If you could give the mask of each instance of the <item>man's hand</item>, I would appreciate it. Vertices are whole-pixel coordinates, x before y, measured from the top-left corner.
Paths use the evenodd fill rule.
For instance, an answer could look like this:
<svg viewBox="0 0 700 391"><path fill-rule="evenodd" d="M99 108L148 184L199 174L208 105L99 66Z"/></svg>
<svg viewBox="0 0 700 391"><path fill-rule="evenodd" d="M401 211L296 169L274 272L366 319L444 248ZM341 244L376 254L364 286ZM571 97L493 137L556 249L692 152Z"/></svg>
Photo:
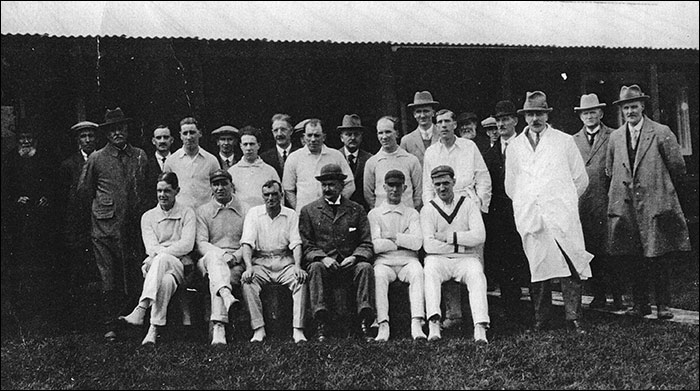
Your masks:
<svg viewBox="0 0 700 391"><path fill-rule="evenodd" d="M307 280L308 276L307 272L296 265L294 265L293 268L293 272L299 284L304 284Z"/></svg>
<svg viewBox="0 0 700 391"><path fill-rule="evenodd" d="M241 281L244 283L249 284L253 282L254 272L251 267L250 269L246 269L242 274L241 277Z"/></svg>
<svg viewBox="0 0 700 391"><path fill-rule="evenodd" d="M354 266L357 262L357 260L355 256L348 256L350 257L346 257L340 264L340 268L344 269L347 268Z"/></svg>
<svg viewBox="0 0 700 391"><path fill-rule="evenodd" d="M449 232L436 232L435 237L438 240L443 242L450 243L452 239L452 234Z"/></svg>
<svg viewBox="0 0 700 391"><path fill-rule="evenodd" d="M330 257L323 257L322 262L326 268L334 271L338 269L340 267L339 266L336 260Z"/></svg>

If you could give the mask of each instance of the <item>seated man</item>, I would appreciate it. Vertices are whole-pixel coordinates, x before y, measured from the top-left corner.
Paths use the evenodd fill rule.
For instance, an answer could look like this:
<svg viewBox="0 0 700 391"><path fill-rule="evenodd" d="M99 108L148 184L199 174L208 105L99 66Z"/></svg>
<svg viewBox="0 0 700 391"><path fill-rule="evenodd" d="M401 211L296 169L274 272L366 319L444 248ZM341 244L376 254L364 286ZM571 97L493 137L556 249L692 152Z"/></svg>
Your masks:
<svg viewBox="0 0 700 391"><path fill-rule="evenodd" d="M402 204L402 195L406 191L405 176L401 170L391 170L386 173L383 186L387 197L385 201L370 211L368 217L374 250L377 255L374 265L376 292L377 321L379 325L376 341L387 341L390 333L388 310L389 306L388 297L389 284L397 279L409 283L409 298L411 306L411 333L414 340L427 338L422 329L425 316L424 297L424 282L423 269L418 258L417 252L422 246L422 239L419 213L414 209Z"/></svg>
<svg viewBox="0 0 700 391"><path fill-rule="evenodd" d="M180 190L177 175L171 172L160 173L157 179L156 190L158 202L157 206L143 214L141 221L141 228L144 245L148 256L143 262L142 271L145 279L140 300L136 308L128 316L120 316L119 319L133 325L142 325L146 311L151 306L150 327L141 345L155 344L159 330L166 322L168 305L179 284L184 281L184 266L193 263L187 255L193 250L196 230L196 217L194 211L189 207L176 202L176 196Z"/></svg>
<svg viewBox="0 0 700 391"><path fill-rule="evenodd" d="M479 248L485 242L485 230L478 204L466 201L465 195L455 200L453 187L455 183L454 170L449 166L442 165L433 168L430 175L434 189L438 196L421 209L421 223L424 247L426 254L424 267L426 307L430 322L428 341L441 339L440 320L441 316L440 305L442 283L449 280L465 283L469 292L469 299L474 325L474 341L486 343L486 329L489 323L487 296L487 284L479 254Z"/></svg>
<svg viewBox="0 0 700 391"><path fill-rule="evenodd" d="M280 182L276 180L270 180L262 185L262 194L265 204L251 208L245 219L241 241L246 269L242 276L243 290L251 317L251 326L254 332L251 342L262 342L266 335L260 293L262 286L272 283L277 283L285 286L292 291L293 305L293 338L295 343L306 341L304 333L305 290L304 283L307 278L307 273L301 267L302 248L298 225L298 216L294 210L281 205L283 195Z"/></svg>
<svg viewBox="0 0 700 391"><path fill-rule="evenodd" d="M363 207L341 195L346 177L339 164L331 163L322 167L320 175L315 177L322 185L322 197L301 208L299 228L303 244L303 264L309 274L309 286L312 313L318 325L317 336L320 342L326 339L329 318L327 300L332 287L339 285L347 286L350 282L355 292L357 310L365 338L369 338L368 331L374 317L374 275L372 265L373 252L369 224Z"/></svg>
<svg viewBox="0 0 700 391"><path fill-rule="evenodd" d="M237 199L234 194L231 175L227 171L219 169L210 174L210 181L213 197L210 201L197 209L197 227L196 242L199 253L204 255L198 263L198 267L203 276L208 276L211 301L211 320L213 324L211 345L226 344L225 330L224 325L229 322L229 312L240 305L240 301L233 296L233 287L240 291L241 276L244 270L242 251L240 243L244 220L248 207Z"/></svg>

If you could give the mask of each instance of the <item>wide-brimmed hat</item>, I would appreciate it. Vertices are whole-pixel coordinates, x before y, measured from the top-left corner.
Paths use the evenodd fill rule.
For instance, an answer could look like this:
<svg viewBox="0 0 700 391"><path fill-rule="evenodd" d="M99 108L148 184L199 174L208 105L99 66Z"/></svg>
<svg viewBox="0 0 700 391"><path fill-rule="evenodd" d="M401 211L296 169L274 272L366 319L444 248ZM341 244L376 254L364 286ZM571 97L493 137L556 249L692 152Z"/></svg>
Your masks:
<svg viewBox="0 0 700 391"><path fill-rule="evenodd" d="M217 169L210 174L210 183L212 183L218 180L223 179L227 179L232 182L232 177L230 173L228 171L221 169Z"/></svg>
<svg viewBox="0 0 700 391"><path fill-rule="evenodd" d="M318 181L331 180L337 179L340 180L345 180L348 176L344 174L340 165L334 163L330 163L322 167L321 172L320 170L320 175L315 177Z"/></svg>
<svg viewBox="0 0 700 391"><path fill-rule="evenodd" d="M515 105L509 100L503 100L496 103L495 112L491 117L498 118L504 116L515 116L516 112Z"/></svg>
<svg viewBox="0 0 700 391"><path fill-rule="evenodd" d="M224 134L231 134L236 135L240 132L239 131L238 129L232 126L228 125L224 125L220 127L211 132L211 136L218 137Z"/></svg>
<svg viewBox="0 0 700 391"><path fill-rule="evenodd" d="M337 130L341 132L348 130L359 130L364 131L365 127L362 126L360 117L356 114L344 115L342 122L342 125L337 127Z"/></svg>
<svg viewBox="0 0 700 391"><path fill-rule="evenodd" d="M428 105L435 107L435 106L439 105L439 102L433 100L432 94L428 91L424 91L420 92L415 92L414 99L413 103L407 105L408 108L412 108L417 106L421 106Z"/></svg>
<svg viewBox="0 0 700 391"><path fill-rule="evenodd" d="M132 119L125 116L121 108L118 107L113 110L107 109L105 115L105 122L99 125L100 128L107 127L118 124L127 123L132 121Z"/></svg>
<svg viewBox="0 0 700 391"><path fill-rule="evenodd" d="M457 126L459 127L466 124L471 121L476 123L480 122L478 117L475 113L471 112L464 112L466 113L462 113L456 118Z"/></svg>
<svg viewBox="0 0 700 391"><path fill-rule="evenodd" d="M403 172L399 170L390 170L385 174L384 181L387 184L404 184L405 182L405 176Z"/></svg>
<svg viewBox="0 0 700 391"><path fill-rule="evenodd" d="M71 125L70 131L71 133L78 134L81 130L86 129L96 130L97 129L99 125L93 122L87 121L81 121L72 126Z"/></svg>
<svg viewBox="0 0 700 391"><path fill-rule="evenodd" d="M497 123L495 118L493 117L489 117L481 121L481 126L484 128L488 128L497 127Z"/></svg>
<svg viewBox="0 0 700 391"><path fill-rule="evenodd" d="M619 97L621 98L613 102L613 104L618 104L631 101L640 100L647 100L651 97L646 95L641 91L641 88L635 84L628 87L626 86L622 86Z"/></svg>
<svg viewBox="0 0 700 391"><path fill-rule="evenodd" d="M540 112L550 112L554 109L547 106L546 95L543 91L535 91L533 92L527 92L525 101L522 109L517 110L518 114L535 111Z"/></svg>
<svg viewBox="0 0 700 391"><path fill-rule="evenodd" d="M574 111L579 111L588 110L596 108L601 108L606 106L605 102L600 104L598 96L594 93L589 94L580 96L580 107L574 107Z"/></svg>

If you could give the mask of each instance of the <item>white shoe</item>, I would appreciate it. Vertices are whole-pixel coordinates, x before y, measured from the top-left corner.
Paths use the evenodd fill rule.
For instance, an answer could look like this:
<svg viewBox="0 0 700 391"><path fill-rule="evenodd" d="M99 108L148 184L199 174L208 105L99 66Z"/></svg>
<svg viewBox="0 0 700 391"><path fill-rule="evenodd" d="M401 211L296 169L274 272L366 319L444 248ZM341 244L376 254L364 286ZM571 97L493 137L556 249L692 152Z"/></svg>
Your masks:
<svg viewBox="0 0 700 391"><path fill-rule="evenodd" d="M305 336L304 331L302 328L294 328L293 331L293 339L295 343L306 342L307 342L307 340Z"/></svg>
<svg viewBox="0 0 700 391"><path fill-rule="evenodd" d="M486 324L484 323L477 323L474 327L474 338L475 342L484 343L488 343L488 341L486 335Z"/></svg>
<svg viewBox="0 0 700 391"><path fill-rule="evenodd" d="M156 340L158 336L158 330L157 326L151 324L146 335L142 342L142 345L146 345L151 344L155 345L156 344Z"/></svg>
<svg viewBox="0 0 700 391"><path fill-rule="evenodd" d="M254 334L250 341L251 342L263 342L266 336L266 332L264 326L256 329L255 328Z"/></svg>
<svg viewBox="0 0 700 391"><path fill-rule="evenodd" d="M414 340L425 339L427 338L422 328L423 319L415 318L413 318L411 322L411 333L412 337Z"/></svg>
<svg viewBox="0 0 700 391"><path fill-rule="evenodd" d="M384 322L379 323L377 336L375 337L375 341L382 342L387 342L390 336L390 327L388 321L382 321Z"/></svg>
<svg viewBox="0 0 700 391"><path fill-rule="evenodd" d="M226 345L225 327L223 323L214 322L212 330L212 338L211 345Z"/></svg>
<svg viewBox="0 0 700 391"><path fill-rule="evenodd" d="M129 315L125 316L119 316L118 319L124 321L129 324L137 326L143 325L146 311L146 308L140 305L136 307Z"/></svg>
<svg viewBox="0 0 700 391"><path fill-rule="evenodd" d="M438 320L431 320L429 323L429 334L428 339L429 341L433 341L440 340L441 338L441 332L440 321Z"/></svg>

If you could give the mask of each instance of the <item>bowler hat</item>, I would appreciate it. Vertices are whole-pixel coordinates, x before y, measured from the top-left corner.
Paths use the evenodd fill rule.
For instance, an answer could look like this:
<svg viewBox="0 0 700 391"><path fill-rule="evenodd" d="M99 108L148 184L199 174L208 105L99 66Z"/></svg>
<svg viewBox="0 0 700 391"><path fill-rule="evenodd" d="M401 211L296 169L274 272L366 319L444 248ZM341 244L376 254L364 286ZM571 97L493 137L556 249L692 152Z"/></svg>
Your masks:
<svg viewBox="0 0 700 391"><path fill-rule="evenodd" d="M70 131L78 133L80 131L84 129L90 129L95 130L97 129L99 125L95 123L88 121L81 121L72 126L71 125Z"/></svg>
<svg viewBox="0 0 700 391"><path fill-rule="evenodd" d="M600 104L598 96L594 93L589 94L580 96L580 106L574 108L574 111L579 111L588 110L596 108L601 108L606 106L605 102Z"/></svg>
<svg viewBox="0 0 700 391"><path fill-rule="evenodd" d="M392 184L390 183L399 184L404 184L405 182L405 176L403 172L399 170L389 170L385 175L384 180L386 184Z"/></svg>
<svg viewBox="0 0 700 391"><path fill-rule="evenodd" d="M496 119L493 117L489 117L481 121L481 126L484 128L488 128L497 127Z"/></svg>
<svg viewBox="0 0 700 391"><path fill-rule="evenodd" d="M493 118L498 118L504 116L515 116L516 112L515 105L509 100L503 100L496 103L495 109L495 114L493 114Z"/></svg>
<svg viewBox="0 0 700 391"><path fill-rule="evenodd" d="M476 123L480 122L479 121L478 117L475 113L471 112L465 112L467 113L462 113L458 116L456 121L458 126L466 125L468 122L472 121Z"/></svg>
<svg viewBox="0 0 700 391"><path fill-rule="evenodd" d="M99 127L107 127L113 125L130 122L133 119L125 117L125 116L121 108L118 107L113 110L107 109L105 115L105 122L99 125Z"/></svg>
<svg viewBox="0 0 700 391"><path fill-rule="evenodd" d="M218 180L223 179L227 179L232 182L232 177L230 173L228 171L221 169L217 169L210 174L210 183L212 183Z"/></svg>
<svg viewBox="0 0 700 391"><path fill-rule="evenodd" d="M432 94L428 91L424 91L420 92L416 92L414 96L414 100L412 104L408 104L407 108L412 108L417 106L421 106L428 105L435 107L435 106L439 105L439 102L433 100Z"/></svg>
<svg viewBox="0 0 700 391"><path fill-rule="evenodd" d="M431 179L442 176L447 175L448 175L453 178L455 174L453 168L447 165L441 165L436 167L431 170Z"/></svg>
<svg viewBox="0 0 700 391"><path fill-rule="evenodd" d="M321 168L320 175L315 177L319 181L338 179L339 180L344 180L348 177L342 171L340 165L333 163L329 163Z"/></svg>
<svg viewBox="0 0 700 391"><path fill-rule="evenodd" d="M236 128L232 126L228 125L224 125L220 127L211 132L212 137L213 136L218 137L224 134L238 134L239 130Z"/></svg>
<svg viewBox="0 0 700 391"><path fill-rule="evenodd" d="M535 91L533 92L527 92L525 101L522 109L517 110L517 113L520 114L527 112L531 112L535 111L542 112L549 112L554 109L547 106L546 95L543 91Z"/></svg>
<svg viewBox="0 0 700 391"><path fill-rule="evenodd" d="M337 130L341 131L348 130L360 130L364 131L365 129L361 124L361 118L356 114L344 115L342 122L342 125L337 127Z"/></svg>
<svg viewBox="0 0 700 391"><path fill-rule="evenodd" d="M613 104L620 104L626 102L640 100L646 100L651 98L644 94L641 89L638 85L635 84L628 87L623 85L620 92L620 99L613 102Z"/></svg>

